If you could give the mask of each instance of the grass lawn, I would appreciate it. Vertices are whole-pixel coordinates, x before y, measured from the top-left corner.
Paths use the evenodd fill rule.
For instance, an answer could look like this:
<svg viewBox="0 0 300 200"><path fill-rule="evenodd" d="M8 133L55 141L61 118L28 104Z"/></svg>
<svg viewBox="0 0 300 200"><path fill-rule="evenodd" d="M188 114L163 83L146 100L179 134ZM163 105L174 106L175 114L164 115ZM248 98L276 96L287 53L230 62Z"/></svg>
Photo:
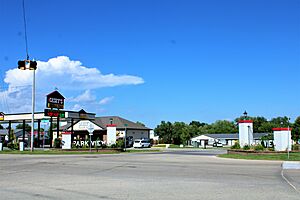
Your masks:
<svg viewBox="0 0 300 200"><path fill-rule="evenodd" d="M254 155L250 154L248 155L230 154L226 154L218 155L218 157L225 158L241 159L256 160L275 160L292 161L300 161L300 152L296 152L298 153L290 153L290 156L288 160L287 154L279 154L261 155Z"/></svg>
<svg viewBox="0 0 300 200"><path fill-rule="evenodd" d="M71 151L53 150L44 150L46 151L40 150L35 150L32 152L28 150L23 151L15 150L3 150L5 151L0 151L0 155L3 154L16 154L39 155L63 155L82 154L111 154L130 153L136 153L153 152L157 152L160 150L128 150L125 152L111 151L88 152L90 151Z"/></svg>

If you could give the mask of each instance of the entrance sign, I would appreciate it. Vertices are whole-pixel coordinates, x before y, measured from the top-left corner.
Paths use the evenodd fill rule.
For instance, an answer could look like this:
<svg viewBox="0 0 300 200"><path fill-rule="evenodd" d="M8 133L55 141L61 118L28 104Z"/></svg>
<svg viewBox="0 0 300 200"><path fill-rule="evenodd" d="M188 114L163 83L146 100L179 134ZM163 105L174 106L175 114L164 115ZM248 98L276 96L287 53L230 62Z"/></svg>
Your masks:
<svg viewBox="0 0 300 200"><path fill-rule="evenodd" d="M55 91L47 95L47 99L46 106L47 108L51 108L64 109L64 100L65 98L57 91Z"/></svg>
<svg viewBox="0 0 300 200"><path fill-rule="evenodd" d="M86 141L74 140L73 143L76 147L88 147L90 145L93 147L101 147L104 142L99 140L95 141Z"/></svg>

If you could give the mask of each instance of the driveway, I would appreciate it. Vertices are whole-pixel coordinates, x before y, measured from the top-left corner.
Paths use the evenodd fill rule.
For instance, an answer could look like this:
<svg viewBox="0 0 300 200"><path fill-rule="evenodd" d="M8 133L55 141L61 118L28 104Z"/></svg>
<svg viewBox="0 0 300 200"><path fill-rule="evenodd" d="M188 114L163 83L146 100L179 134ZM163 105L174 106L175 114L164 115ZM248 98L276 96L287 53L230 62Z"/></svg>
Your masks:
<svg viewBox="0 0 300 200"><path fill-rule="evenodd" d="M218 199L226 200L241 199L246 200L261 199L280 200L284 199L299 200L300 195L281 177L281 162L275 161L259 161L237 160L217 158L213 155L219 152L206 150L200 152L171 150L157 153L150 152L146 153L116 154L112 155L0 155L0 199L127 199L137 200L144 199L151 199L155 200L162 199L170 200L177 199ZM292 171L290 178L294 176Z"/></svg>

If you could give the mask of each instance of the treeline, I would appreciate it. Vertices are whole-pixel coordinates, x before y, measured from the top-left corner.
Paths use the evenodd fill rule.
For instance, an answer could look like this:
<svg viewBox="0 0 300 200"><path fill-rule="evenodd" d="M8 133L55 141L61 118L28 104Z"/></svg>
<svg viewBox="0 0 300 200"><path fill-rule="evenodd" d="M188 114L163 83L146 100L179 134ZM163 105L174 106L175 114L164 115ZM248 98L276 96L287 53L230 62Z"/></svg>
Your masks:
<svg viewBox="0 0 300 200"><path fill-rule="evenodd" d="M188 124L181 122L176 122L172 123L168 121L162 121L154 130L155 134L159 136L160 140L164 143L179 144L187 144L187 141L194 137L204 134L225 133L238 133L238 121L245 119L245 117L241 116L233 121L223 120L218 120L215 122L210 124L197 121L193 121ZM292 139L296 141L300 139L300 115L293 123L289 121L289 117L279 117L268 120L266 118L258 116L259 117L247 117L248 120L253 120L253 133L273 133L272 128L279 127L292 127Z"/></svg>

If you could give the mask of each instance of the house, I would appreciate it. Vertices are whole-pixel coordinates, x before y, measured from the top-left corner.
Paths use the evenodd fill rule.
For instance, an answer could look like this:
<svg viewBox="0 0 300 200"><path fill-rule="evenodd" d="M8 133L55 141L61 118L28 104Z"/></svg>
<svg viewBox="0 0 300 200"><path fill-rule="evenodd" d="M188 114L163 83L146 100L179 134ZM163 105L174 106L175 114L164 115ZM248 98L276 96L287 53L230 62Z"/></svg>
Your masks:
<svg viewBox="0 0 300 200"><path fill-rule="evenodd" d="M230 146L234 145L234 143L238 141L239 137L238 133L228 133L230 134L225 133L221 134L208 134L200 135L191 139L191 144L194 146L198 146L213 145L213 143L221 143L225 146ZM257 144L261 143L261 138L264 136L266 136L270 134L268 133L254 133L254 143Z"/></svg>
<svg viewBox="0 0 300 200"><path fill-rule="evenodd" d="M0 129L0 143L7 139L8 141L8 129Z"/></svg>
<svg viewBox="0 0 300 200"><path fill-rule="evenodd" d="M94 128L93 135L91 136L91 140L94 141L100 140L108 144L111 139L109 139L108 130L109 129L113 128L114 144L118 138L124 138L126 131L126 138L129 138L132 142L136 139L140 139L144 138L149 139L150 137L150 131L151 129L142 125L123 118L118 116L105 116L103 117L97 117L93 120L81 119L74 121L73 128L70 122L66 123L64 126L60 127L61 133L68 132L73 132L71 140L73 144L75 140L76 141L85 141L89 137L89 133L87 129L88 124L92 123Z"/></svg>

